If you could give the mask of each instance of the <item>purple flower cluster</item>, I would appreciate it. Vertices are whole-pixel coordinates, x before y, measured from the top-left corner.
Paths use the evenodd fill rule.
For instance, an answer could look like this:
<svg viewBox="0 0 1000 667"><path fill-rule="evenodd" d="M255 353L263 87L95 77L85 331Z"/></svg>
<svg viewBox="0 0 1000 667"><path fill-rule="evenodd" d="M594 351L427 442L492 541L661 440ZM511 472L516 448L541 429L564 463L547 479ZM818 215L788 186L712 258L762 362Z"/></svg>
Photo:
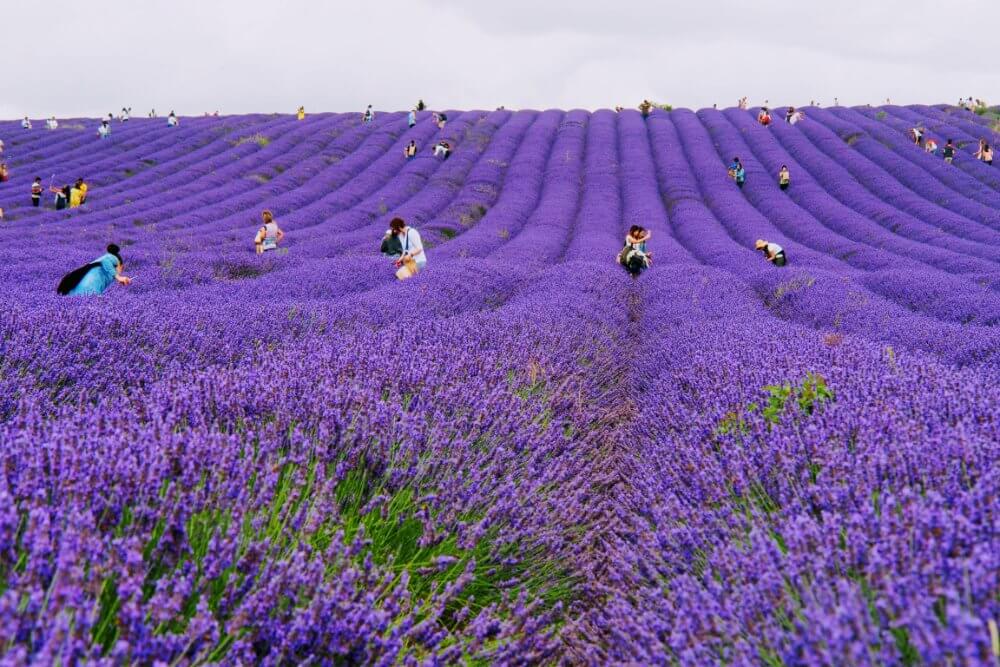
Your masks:
<svg viewBox="0 0 1000 667"><path fill-rule="evenodd" d="M595 111L454 111L440 130L426 111L410 129L404 113L379 112L369 125L356 113L192 118L169 130L161 120L132 119L98 142L92 119L63 120L54 132L0 122L12 178L0 186L3 292L0 296L0 657L3 663L200 664L991 664L1000 659L1000 333L1000 177L970 155L979 139L996 140L989 126L944 106L811 109L802 123L759 126L755 110ZM95 258L111 241L119 245L131 283L93 298L59 297L54 287L64 273ZM400 215L422 233L428 268L402 283L377 246L391 219ZM60 186L84 176L91 188L81 208L31 207L30 186L35 176ZM613 261L631 224L651 230L652 267L634 281ZM952 165L912 144L906 132L916 124L961 145ZM266 207L287 234L278 251L255 256L252 241ZM753 249L758 237L783 245L790 264L776 268ZM735 155L749 175L742 190L725 173ZM453 146L447 161L430 151L442 139ZM790 168L791 187L778 189L780 166ZM413 139L419 153L407 161L402 150Z"/></svg>

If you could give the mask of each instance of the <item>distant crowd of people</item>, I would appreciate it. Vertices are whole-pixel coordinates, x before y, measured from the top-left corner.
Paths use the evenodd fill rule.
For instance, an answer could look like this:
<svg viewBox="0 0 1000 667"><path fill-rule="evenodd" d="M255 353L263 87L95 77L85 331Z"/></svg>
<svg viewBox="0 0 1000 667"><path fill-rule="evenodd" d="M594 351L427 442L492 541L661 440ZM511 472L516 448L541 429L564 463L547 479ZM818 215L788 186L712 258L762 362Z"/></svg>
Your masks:
<svg viewBox="0 0 1000 667"><path fill-rule="evenodd" d="M88 295L101 294L114 284L128 285L133 281L123 275L124 265L119 247L111 243L104 255L64 276L56 290L63 295ZM394 217L380 243L380 253L392 261L397 280L407 280L426 269L427 257L419 231L406 223L402 218ZM615 259L634 279L652 265L653 253L646 247L653 234L639 225L632 225L626 235L623 247ZM257 255L277 250L286 237L271 210L261 212L262 221L252 241ZM55 186L50 183L47 189L53 196L56 210L77 208L86 203L89 187L82 177L71 185ZM782 267L789 261L782 245L759 238L753 245L773 266ZM909 135L912 142L931 155L937 155L938 142L927 134L926 128L919 126L911 128ZM131 107L123 107L116 119L110 112L97 129L100 139L110 138L113 121L128 122L131 116ZM747 171L737 155L727 167L728 175L741 191L747 184ZM30 193L32 207L39 208L46 189L40 176L32 181ZM453 150L450 141L443 137L432 146L433 157L447 160ZM986 140L980 140L975 158L989 165L993 164L993 150ZM788 165L782 164L777 174L777 185L781 191L789 191L791 175ZM407 126L410 130L418 124L417 114L427 108L421 99L407 114ZM786 123L793 126L805 119L805 113L788 106L784 116ZM946 163L953 163L957 153L954 141L948 138L941 152ZM768 128L773 122L771 111L765 104L757 113L757 122ZM415 139L410 139L403 149L404 160L414 160L419 150ZM440 129L444 129L448 119L444 112L436 111L431 114L432 122ZM371 104L361 115L362 125L374 124L376 113ZM656 106L650 101L643 100L637 108L645 119ZM0 161L0 183L9 180L9 170L5 162ZM167 117L167 127L177 127L180 121L172 110ZM294 113L298 121L306 120L305 106L300 106ZM54 116L46 120L46 128L52 130L60 126ZM740 109L749 109L749 100L745 96L737 102ZM32 130L31 120L26 116L21 123L22 128ZM3 155L4 145L0 139L0 159ZM150 111L149 118L157 118L155 109ZM985 105L981 100L974 100L978 106Z"/></svg>

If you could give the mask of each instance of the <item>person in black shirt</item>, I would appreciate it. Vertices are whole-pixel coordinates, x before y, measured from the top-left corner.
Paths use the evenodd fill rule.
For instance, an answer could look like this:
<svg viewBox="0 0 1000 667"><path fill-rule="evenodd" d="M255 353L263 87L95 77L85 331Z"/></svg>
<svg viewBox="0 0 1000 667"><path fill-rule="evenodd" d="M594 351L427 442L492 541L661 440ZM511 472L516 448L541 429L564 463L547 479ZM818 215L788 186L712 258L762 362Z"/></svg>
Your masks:
<svg viewBox="0 0 1000 667"><path fill-rule="evenodd" d="M946 144L942 152L945 162L951 164L955 156L955 147L952 139L948 139Z"/></svg>

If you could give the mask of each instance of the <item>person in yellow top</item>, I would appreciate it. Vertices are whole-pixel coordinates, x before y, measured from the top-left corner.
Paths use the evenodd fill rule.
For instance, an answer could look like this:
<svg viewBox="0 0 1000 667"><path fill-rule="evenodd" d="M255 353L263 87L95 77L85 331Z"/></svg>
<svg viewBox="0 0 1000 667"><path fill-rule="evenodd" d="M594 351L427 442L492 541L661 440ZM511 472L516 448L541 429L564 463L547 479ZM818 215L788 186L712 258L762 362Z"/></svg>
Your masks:
<svg viewBox="0 0 1000 667"><path fill-rule="evenodd" d="M74 186L70 190L70 202L69 204L70 208L75 208L80 206L82 202L82 198L83 194L79 188Z"/></svg>
<svg viewBox="0 0 1000 667"><path fill-rule="evenodd" d="M305 119L305 113L304 106L300 106L298 109L297 114L297 119L301 121Z"/></svg>
<svg viewBox="0 0 1000 667"><path fill-rule="evenodd" d="M88 186L83 178L78 178L74 187L80 190L80 204L85 203L87 198Z"/></svg>

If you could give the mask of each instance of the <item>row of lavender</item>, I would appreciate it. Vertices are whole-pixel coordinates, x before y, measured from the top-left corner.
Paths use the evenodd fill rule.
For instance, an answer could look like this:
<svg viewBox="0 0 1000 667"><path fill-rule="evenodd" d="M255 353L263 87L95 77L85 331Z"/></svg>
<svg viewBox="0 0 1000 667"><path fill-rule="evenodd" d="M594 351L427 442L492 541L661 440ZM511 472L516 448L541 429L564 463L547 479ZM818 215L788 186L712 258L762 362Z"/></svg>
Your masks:
<svg viewBox="0 0 1000 667"><path fill-rule="evenodd" d="M451 113L445 130L384 113L369 127L352 116L216 119L181 125L171 147L158 124L131 123L91 152L94 200L70 214L12 209L2 302L0 384L4 470L0 547L2 645L13 662L104 656L114 662L297 662L312 658L388 664L402 661L780 663L983 661L992 653L990 623L999 618L996 445L994 245L989 175L975 164L944 173L904 141L905 109L886 119L860 112L812 113L808 124L763 129L739 111L659 114L560 112ZM112 237L122 240L134 285L97 300L68 302L49 294L54 278ZM396 284L373 248L389 216L414 219L430 241L431 270L410 283ZM626 227L636 222L654 230L655 267L632 285L610 264ZM289 233L288 253L257 260L246 251L247 231L264 205L274 209ZM29 137L35 151L17 170L57 164L76 140L59 132ZM759 235L782 241L795 259L785 272L767 266L748 249ZM402 144L413 138L426 147L443 136L457 147L451 159L402 161ZM724 176L730 155L741 154L752 178L742 194ZM794 186L786 195L772 181L780 162L793 165ZM119 155L144 166L122 171Z"/></svg>

